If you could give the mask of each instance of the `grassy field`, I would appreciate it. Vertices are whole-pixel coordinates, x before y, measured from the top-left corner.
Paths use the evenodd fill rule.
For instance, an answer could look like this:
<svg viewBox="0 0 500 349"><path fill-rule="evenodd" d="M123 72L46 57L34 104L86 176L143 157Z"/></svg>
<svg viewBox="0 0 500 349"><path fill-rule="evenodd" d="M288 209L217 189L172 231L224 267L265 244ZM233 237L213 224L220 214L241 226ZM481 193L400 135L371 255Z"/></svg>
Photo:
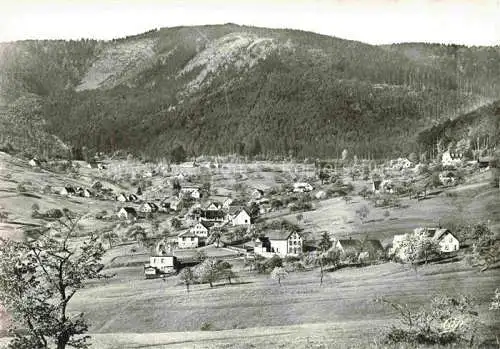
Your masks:
<svg viewBox="0 0 500 349"><path fill-rule="evenodd" d="M281 287L266 275L254 274L240 269L238 283L226 286L223 281L211 288L207 285L194 285L189 294L176 278L145 280L141 268L136 267L109 269L117 275L113 279L92 284L75 298L71 308L72 311L84 311L92 324L91 333L148 333L154 343L155 333L182 331L198 331L208 324L212 330L226 330L258 328L268 328L272 333L274 326L298 326L305 329L310 325L325 333L323 339L327 339L326 333L333 332L341 343L346 343L353 337L360 343L368 343L396 320L394 311L373 301L378 297L385 297L393 301L417 305L426 303L436 294L471 294L479 306L483 321L493 326L500 326L500 320L487 310L486 305L500 281L497 269L479 273L460 262L447 264L422 266L417 273L402 265L390 263L359 268L344 269L329 273L323 285L319 286L319 271L313 271L290 274ZM176 343L179 334L172 334L172 338L164 334L159 344ZM191 334L195 341L203 342L204 335ZM229 332L233 342L237 340L236 332ZM100 340L111 339L100 335ZM139 341L146 336L137 336ZM277 328L278 333L285 328ZM345 330L339 332L339 326Z"/></svg>

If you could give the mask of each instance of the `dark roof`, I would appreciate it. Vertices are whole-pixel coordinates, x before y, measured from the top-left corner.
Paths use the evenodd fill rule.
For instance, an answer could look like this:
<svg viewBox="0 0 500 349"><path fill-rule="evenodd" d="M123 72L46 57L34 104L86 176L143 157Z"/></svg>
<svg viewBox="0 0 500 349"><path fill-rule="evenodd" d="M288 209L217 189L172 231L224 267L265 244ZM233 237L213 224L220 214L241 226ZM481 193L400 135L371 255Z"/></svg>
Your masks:
<svg viewBox="0 0 500 349"><path fill-rule="evenodd" d="M383 182L380 180L374 180L373 183L375 189L377 190L380 188L380 184Z"/></svg>
<svg viewBox="0 0 500 349"><path fill-rule="evenodd" d="M362 250L362 243L360 240L354 239L348 239L344 240L338 240L338 244L339 242L341 246L346 252L348 251L361 252Z"/></svg>
<svg viewBox="0 0 500 349"><path fill-rule="evenodd" d="M70 193L75 193L75 189L71 186L65 186L66 191L69 193L72 192Z"/></svg>
<svg viewBox="0 0 500 349"><path fill-rule="evenodd" d="M280 230L271 230L263 234L270 240L287 240L293 233L292 231Z"/></svg>
<svg viewBox="0 0 500 349"><path fill-rule="evenodd" d="M215 224L212 222L204 221L200 221L202 222L198 222L206 228L209 229Z"/></svg>
<svg viewBox="0 0 500 349"><path fill-rule="evenodd" d="M226 215L226 213L222 210L201 210L201 214L199 215L203 218L208 219L220 219L225 217Z"/></svg>
<svg viewBox="0 0 500 349"><path fill-rule="evenodd" d="M367 240L363 241L363 250L365 250L365 251L369 249L369 250L378 251L382 251L384 250L380 240L372 239L374 240Z"/></svg>
<svg viewBox="0 0 500 349"><path fill-rule="evenodd" d="M123 207L123 208L126 212L130 214L137 215L137 213L135 209L136 208L130 207Z"/></svg>
<svg viewBox="0 0 500 349"><path fill-rule="evenodd" d="M435 240L439 240L445 235L448 233L452 234L451 233L448 229L440 228L427 228L426 231L427 236L432 238Z"/></svg>

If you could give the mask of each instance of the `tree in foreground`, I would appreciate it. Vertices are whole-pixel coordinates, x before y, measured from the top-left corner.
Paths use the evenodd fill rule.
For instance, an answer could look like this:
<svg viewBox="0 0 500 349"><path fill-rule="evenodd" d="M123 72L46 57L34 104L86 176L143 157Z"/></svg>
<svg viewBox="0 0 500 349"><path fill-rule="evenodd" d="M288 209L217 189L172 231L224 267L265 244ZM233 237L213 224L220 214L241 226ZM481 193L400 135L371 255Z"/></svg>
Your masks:
<svg viewBox="0 0 500 349"><path fill-rule="evenodd" d="M437 241L428 236L427 235L424 229L416 229L413 233L407 234L394 248L397 254L402 261L411 265L417 273L418 264L423 260L427 262L428 258L439 253L440 249Z"/></svg>
<svg viewBox="0 0 500 349"><path fill-rule="evenodd" d="M438 295L433 298L430 303L415 309L406 304L401 304L393 302L383 298L376 300L390 306L398 312L400 319L400 325L392 327L390 331L386 334L385 340L389 343L398 343L403 342L415 344L421 344L430 345L435 344L448 345L454 343L466 344L472 346L479 323L478 314L475 310L471 298L463 295L454 296Z"/></svg>
<svg viewBox="0 0 500 349"><path fill-rule="evenodd" d="M82 314L71 314L67 309L70 302L79 289L83 288L86 281L109 276L100 273L103 267L100 261L105 251L97 236L90 236L79 248L70 244L70 239L75 236L76 221L68 219L59 221L49 230L40 232L36 240L30 239L24 241L0 240L0 301L13 317L13 331L14 338L9 345L10 348L27 349L52 347L51 341L60 349L70 346L77 348L86 348L90 345L86 342L89 336L84 336L88 329L88 325Z"/></svg>
<svg viewBox="0 0 500 349"><path fill-rule="evenodd" d="M218 265L218 261L213 258L207 258L200 264L197 266L196 273L199 279L203 283L208 282L211 288L213 287L213 283L219 279L220 275Z"/></svg>
<svg viewBox="0 0 500 349"><path fill-rule="evenodd" d="M194 283L195 279L195 276L192 269L188 267L183 269L182 270L179 275L180 280L185 284L187 292L189 293L190 289L189 290L190 285Z"/></svg>
<svg viewBox="0 0 500 349"><path fill-rule="evenodd" d="M278 283L281 287L281 280L286 278L289 275L283 267L276 267L272 270L271 274L271 278L278 281Z"/></svg>

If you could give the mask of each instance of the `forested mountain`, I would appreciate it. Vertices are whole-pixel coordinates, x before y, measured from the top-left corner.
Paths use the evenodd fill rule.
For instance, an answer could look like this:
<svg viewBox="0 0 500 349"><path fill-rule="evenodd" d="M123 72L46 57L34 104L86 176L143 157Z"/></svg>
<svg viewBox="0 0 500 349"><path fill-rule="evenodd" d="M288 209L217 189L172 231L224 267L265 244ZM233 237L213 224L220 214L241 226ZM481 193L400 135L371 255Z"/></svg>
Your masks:
<svg viewBox="0 0 500 349"><path fill-rule="evenodd" d="M165 157L174 146L182 145L189 154L221 154L228 153L334 157L346 148L359 157L383 157L427 150L426 136L417 137L419 132L473 110L500 97L500 48L467 47L451 45L409 44L375 46L302 31L258 28L228 24L211 26L166 28L114 41L24 41L0 44L0 102L4 105L1 119L16 124L16 112L28 114L19 98L35 98L43 132L55 135L69 145L107 152L123 149L153 157Z"/></svg>

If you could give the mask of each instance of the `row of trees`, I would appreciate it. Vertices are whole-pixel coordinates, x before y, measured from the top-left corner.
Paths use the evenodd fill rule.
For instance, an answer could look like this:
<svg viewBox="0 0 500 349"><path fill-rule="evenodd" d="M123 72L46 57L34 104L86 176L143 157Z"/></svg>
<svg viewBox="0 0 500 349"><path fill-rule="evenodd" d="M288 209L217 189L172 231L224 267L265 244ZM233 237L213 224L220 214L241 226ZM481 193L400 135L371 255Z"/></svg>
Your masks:
<svg viewBox="0 0 500 349"><path fill-rule="evenodd" d="M193 268L186 267L182 269L179 275L180 280L186 287L187 293L191 284L198 283L209 283L210 287L213 287L215 282L222 280L227 280L230 285L234 279L237 278L237 274L232 270L232 266L229 262L212 258L205 258L200 264Z"/></svg>

